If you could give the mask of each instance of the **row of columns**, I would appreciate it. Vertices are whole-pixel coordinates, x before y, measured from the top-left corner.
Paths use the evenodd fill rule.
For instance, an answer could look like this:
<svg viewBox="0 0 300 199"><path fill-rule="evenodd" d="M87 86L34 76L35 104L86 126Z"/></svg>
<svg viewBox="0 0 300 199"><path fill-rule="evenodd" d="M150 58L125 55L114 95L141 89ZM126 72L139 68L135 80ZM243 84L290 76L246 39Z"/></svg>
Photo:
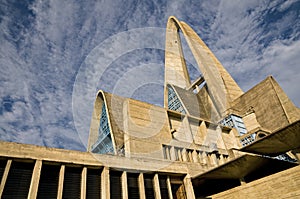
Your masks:
<svg viewBox="0 0 300 199"><path fill-rule="evenodd" d="M30 186L28 195L28 199L32 199L37 197L38 190L41 172L42 166L42 160L36 160L33 171ZM99 187L101 190L101 198L110 199L110 176L109 171L110 171L108 167L104 167L101 173L101 187ZM190 176L187 174L183 181L186 193L187 199L195 199L194 191L193 188ZM58 186L57 199L61 199L63 196L63 191L65 171L65 165L61 165L59 173L59 179ZM81 199L86 199L86 193L87 171L87 167L83 167L81 174L81 185L80 187ZM5 167L2 178L0 186L0 198L1 198L8 175L12 162L12 160L8 160ZM128 195L127 172L124 170L121 176L122 194L123 199L128 199ZM144 176L141 172L138 177L138 182L140 199L146 199L145 187L144 182ZM153 182L153 186L156 199L161 199L161 194L159 180L159 174L154 174ZM168 176L166 182L168 191L169 199L173 199L170 177Z"/></svg>
<svg viewBox="0 0 300 199"><path fill-rule="evenodd" d="M177 147L164 145L163 148L164 148L165 158L166 159L174 161L191 162L205 164L203 165L215 166L223 164L228 161L228 155L219 154L213 153L207 153L205 152L192 149L180 148Z"/></svg>
<svg viewBox="0 0 300 199"><path fill-rule="evenodd" d="M106 166L103 170L102 175L102 198L110 199L110 183L109 170ZM187 199L195 199L195 197L192 183L191 179L189 175L188 175L184 178L183 182L185 187ZM122 199L128 199L128 191L127 176L127 172L125 171L124 170L121 176L122 192ZM139 193L140 199L146 199L146 194L145 190L144 177L143 173L138 174L138 183ZM153 185L155 197L155 199L161 199L161 191L159 181L159 176L158 174L154 174L153 181ZM169 199L173 199L170 177L168 176L166 181L167 185Z"/></svg>

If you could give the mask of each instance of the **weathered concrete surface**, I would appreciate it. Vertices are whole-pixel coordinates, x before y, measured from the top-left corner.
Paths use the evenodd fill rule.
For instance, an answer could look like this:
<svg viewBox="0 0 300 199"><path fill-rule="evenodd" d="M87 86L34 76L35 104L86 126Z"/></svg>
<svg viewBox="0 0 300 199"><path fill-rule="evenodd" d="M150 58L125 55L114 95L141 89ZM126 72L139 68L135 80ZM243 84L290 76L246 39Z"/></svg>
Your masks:
<svg viewBox="0 0 300 199"><path fill-rule="evenodd" d="M300 166L299 166L277 173L267 177L262 178L235 188L219 193L211 196L212 199L238 199L245 198L249 199L266 198L294 198L292 199L300 198Z"/></svg>

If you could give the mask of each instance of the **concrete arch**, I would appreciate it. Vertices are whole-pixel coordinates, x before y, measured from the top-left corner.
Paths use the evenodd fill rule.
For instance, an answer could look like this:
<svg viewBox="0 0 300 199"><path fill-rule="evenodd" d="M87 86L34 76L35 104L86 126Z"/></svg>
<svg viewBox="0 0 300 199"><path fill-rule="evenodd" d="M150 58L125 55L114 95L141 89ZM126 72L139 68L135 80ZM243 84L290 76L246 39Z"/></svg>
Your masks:
<svg viewBox="0 0 300 199"><path fill-rule="evenodd" d="M91 148L93 144L97 141L99 135L98 134L100 126L100 122L101 110L102 104L104 103L107 115L109 128L110 128L111 140L113 145L114 151L115 156L117 153L116 143L114 133L111 122L111 120L108 107L107 104L107 100L105 94L102 90L99 90L96 97L94 105L94 109L92 114L92 118L91 122L90 129L88 144L88 151L91 151Z"/></svg>
<svg viewBox="0 0 300 199"><path fill-rule="evenodd" d="M165 84L172 84L184 88L189 87L191 83L183 54L179 33L178 31L181 30L204 78L207 84L208 91L221 117L223 117L227 114L226 112L230 107L231 102L243 94L243 92L234 80L214 55L206 45L190 26L183 22L178 21L173 15L168 20L166 34L165 59ZM166 100L164 105L167 105Z"/></svg>

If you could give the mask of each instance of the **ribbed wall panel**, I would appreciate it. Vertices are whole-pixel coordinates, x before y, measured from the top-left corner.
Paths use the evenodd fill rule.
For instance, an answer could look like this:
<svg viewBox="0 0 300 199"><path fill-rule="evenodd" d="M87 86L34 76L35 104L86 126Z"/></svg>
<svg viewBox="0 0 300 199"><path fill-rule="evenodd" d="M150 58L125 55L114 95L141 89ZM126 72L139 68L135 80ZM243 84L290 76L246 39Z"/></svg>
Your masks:
<svg viewBox="0 0 300 199"><path fill-rule="evenodd" d="M122 173L121 172L111 171L110 172L110 193L111 199L122 199L122 194L121 177Z"/></svg>
<svg viewBox="0 0 300 199"><path fill-rule="evenodd" d="M82 168L72 167L66 167L65 170L64 180L63 189L63 198L66 199L80 199L81 181L81 176Z"/></svg>
<svg viewBox="0 0 300 199"><path fill-rule="evenodd" d="M37 198L43 199L45 198L50 199L54 198L53 199L57 198L58 182L59 177L60 165L51 165L43 164L42 167L41 174L40 178L38 191Z"/></svg>
<svg viewBox="0 0 300 199"><path fill-rule="evenodd" d="M0 160L0 180L1 180L6 166L7 160Z"/></svg>
<svg viewBox="0 0 300 199"><path fill-rule="evenodd" d="M144 175L145 191L146 195L146 199L155 199L154 191L153 182L153 176L151 175Z"/></svg>
<svg viewBox="0 0 300 199"><path fill-rule="evenodd" d="M2 199L6 198L9 199L22 199L27 198L29 190L32 175L34 164L34 163L17 162L13 161L10 169L6 183L4 189L2 197Z"/></svg>
<svg viewBox="0 0 300 199"><path fill-rule="evenodd" d="M167 177L165 176L159 176L159 181L161 196L162 199L167 199L169 198L167 184Z"/></svg>
<svg viewBox="0 0 300 199"><path fill-rule="evenodd" d="M89 199L100 199L101 193L101 170L99 169L88 169L87 171L87 175L86 192L86 198Z"/></svg>
<svg viewBox="0 0 300 199"><path fill-rule="evenodd" d="M133 199L138 199L140 198L139 195L138 178L138 174L132 174L128 173L127 175L128 189L128 198Z"/></svg>

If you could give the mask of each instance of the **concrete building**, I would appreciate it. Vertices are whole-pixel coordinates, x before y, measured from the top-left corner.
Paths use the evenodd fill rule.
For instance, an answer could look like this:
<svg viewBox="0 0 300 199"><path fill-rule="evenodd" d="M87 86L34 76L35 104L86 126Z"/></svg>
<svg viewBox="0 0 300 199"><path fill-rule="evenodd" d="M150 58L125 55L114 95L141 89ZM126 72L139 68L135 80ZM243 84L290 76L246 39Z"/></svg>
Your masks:
<svg viewBox="0 0 300 199"><path fill-rule="evenodd" d="M300 168L299 164L300 152L300 109L295 106L272 77L268 77L248 91L244 93L233 79L201 39L186 23L178 21L175 17L170 17L167 24L165 60L165 75L164 108L143 102L110 94L100 90L96 96L92 118L87 152L74 151L0 141L0 175L1 179L0 192L1 198L100 198L104 199L127 198L155 199L234 198L300 198ZM179 34L180 30L191 50L202 74L199 78L191 82L183 54Z"/></svg>

